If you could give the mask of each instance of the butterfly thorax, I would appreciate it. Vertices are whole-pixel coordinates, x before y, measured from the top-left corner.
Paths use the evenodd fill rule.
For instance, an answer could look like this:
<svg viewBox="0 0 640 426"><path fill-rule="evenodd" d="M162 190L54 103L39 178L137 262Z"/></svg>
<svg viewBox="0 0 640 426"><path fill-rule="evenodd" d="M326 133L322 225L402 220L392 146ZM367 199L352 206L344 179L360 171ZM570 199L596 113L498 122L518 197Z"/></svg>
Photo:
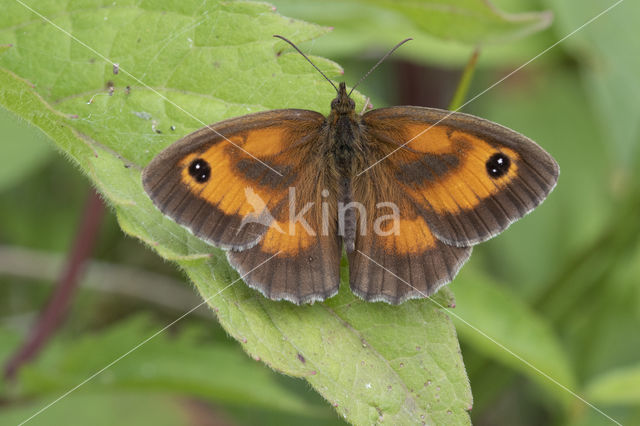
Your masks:
<svg viewBox="0 0 640 426"><path fill-rule="evenodd" d="M350 175L351 164L354 154L358 149L359 142L358 137L359 116L355 113L355 103L349 96L346 90L346 84L343 82L339 84L339 89L337 97L331 103L331 112L327 120L330 128L331 153L336 162L337 168L344 177Z"/></svg>

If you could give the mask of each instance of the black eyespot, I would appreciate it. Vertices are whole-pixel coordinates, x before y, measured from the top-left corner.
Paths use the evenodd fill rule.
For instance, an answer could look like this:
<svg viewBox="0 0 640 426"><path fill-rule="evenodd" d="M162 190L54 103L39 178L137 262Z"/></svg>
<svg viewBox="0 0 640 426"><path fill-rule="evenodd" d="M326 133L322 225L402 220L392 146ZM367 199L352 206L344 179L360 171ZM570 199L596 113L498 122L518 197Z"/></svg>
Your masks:
<svg viewBox="0 0 640 426"><path fill-rule="evenodd" d="M211 169L209 164L205 160L198 158L191 162L188 169L190 175L199 183L203 183L209 180L211 173Z"/></svg>
<svg viewBox="0 0 640 426"><path fill-rule="evenodd" d="M496 153L489 158L486 163L486 170L490 177L496 179L501 177L508 172L511 164L511 160L507 156L502 153Z"/></svg>

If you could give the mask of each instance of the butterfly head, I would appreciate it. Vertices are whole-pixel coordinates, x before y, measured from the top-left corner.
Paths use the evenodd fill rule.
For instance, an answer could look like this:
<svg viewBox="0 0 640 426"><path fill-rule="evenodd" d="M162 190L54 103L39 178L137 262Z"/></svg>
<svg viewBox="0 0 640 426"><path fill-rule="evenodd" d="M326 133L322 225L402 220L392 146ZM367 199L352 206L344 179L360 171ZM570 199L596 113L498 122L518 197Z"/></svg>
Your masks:
<svg viewBox="0 0 640 426"><path fill-rule="evenodd" d="M332 112L339 114L348 114L355 110L355 103L349 96L346 90L346 86L344 82L340 82L337 97L331 102L331 106Z"/></svg>

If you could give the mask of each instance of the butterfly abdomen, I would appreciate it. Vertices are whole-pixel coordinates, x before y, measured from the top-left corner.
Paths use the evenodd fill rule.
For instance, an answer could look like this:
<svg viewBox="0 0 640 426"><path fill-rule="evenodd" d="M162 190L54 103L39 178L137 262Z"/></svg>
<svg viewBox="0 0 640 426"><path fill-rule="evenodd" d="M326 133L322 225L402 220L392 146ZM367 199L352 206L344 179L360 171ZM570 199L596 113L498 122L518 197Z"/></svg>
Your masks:
<svg viewBox="0 0 640 426"><path fill-rule="evenodd" d="M351 182L353 173L356 144L356 133L354 127L356 125L351 114L339 114L336 118L333 131L334 135L333 140L333 145L331 151L339 177L338 194L338 216L339 234L343 239L344 246L347 252L352 252L355 246L356 228L356 217L355 208L351 206L353 199Z"/></svg>

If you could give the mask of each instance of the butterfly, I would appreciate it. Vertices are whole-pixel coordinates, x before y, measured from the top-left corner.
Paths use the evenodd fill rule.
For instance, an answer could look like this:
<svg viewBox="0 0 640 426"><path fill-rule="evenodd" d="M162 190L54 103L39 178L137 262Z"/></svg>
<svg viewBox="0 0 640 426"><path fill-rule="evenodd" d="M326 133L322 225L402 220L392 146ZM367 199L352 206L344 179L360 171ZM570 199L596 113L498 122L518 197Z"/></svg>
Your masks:
<svg viewBox="0 0 640 426"><path fill-rule="evenodd" d="M288 109L266 111L221 121L187 135L158 154L142 172L143 187L155 205L166 215L209 243L226 250L228 260L249 286L272 300L287 300L297 304L326 300L337 293L340 285L340 265L344 250L348 258L350 291L365 300L399 304L409 299L427 297L452 280L471 254L472 246L492 238L541 203L556 185L560 168L554 159L531 139L498 124L467 114L417 106L395 106L358 113L344 83L340 83L328 117L310 110ZM311 62L294 44L283 38Z"/></svg>

